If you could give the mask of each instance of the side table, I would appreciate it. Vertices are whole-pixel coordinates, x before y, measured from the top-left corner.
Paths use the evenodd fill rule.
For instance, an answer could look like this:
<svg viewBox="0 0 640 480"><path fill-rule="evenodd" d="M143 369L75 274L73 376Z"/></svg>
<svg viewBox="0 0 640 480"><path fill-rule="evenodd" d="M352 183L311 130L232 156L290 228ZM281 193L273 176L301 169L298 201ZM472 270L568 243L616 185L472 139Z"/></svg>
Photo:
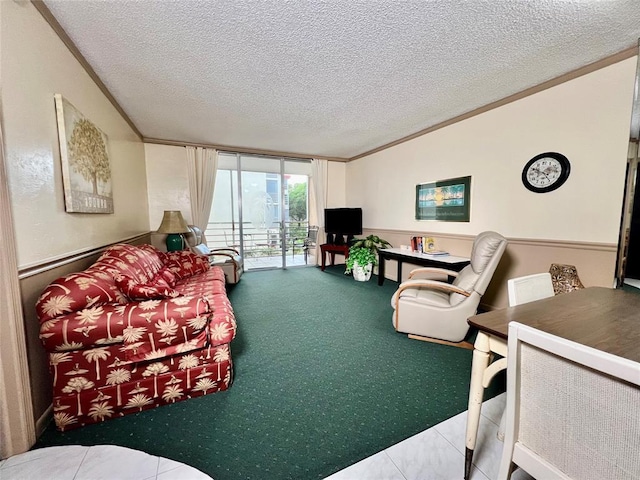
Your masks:
<svg viewBox="0 0 640 480"><path fill-rule="evenodd" d="M333 266L335 261L335 254L338 253L344 255L346 260L349 255L349 246L346 244L337 245L335 244L321 244L320 246L322 259L321 262L321 270L324 271L326 264L326 253L330 253L331 257L331 266Z"/></svg>

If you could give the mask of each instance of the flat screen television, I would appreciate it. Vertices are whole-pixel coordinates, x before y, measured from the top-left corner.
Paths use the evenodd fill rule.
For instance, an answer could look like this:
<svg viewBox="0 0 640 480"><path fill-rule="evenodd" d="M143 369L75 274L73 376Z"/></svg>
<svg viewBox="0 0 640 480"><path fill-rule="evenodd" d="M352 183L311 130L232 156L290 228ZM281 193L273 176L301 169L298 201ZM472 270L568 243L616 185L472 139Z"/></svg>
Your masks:
<svg viewBox="0 0 640 480"><path fill-rule="evenodd" d="M324 210L325 229L326 233L331 234L352 236L362 234L362 208L332 208Z"/></svg>

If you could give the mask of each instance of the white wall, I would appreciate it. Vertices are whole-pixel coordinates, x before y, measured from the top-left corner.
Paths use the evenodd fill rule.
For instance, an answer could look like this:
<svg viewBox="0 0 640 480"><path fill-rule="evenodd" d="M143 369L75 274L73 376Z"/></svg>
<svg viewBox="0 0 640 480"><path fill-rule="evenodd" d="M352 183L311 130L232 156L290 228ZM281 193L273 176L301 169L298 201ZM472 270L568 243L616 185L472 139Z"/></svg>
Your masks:
<svg viewBox="0 0 640 480"><path fill-rule="evenodd" d="M354 204L347 204L346 195L346 163L340 162L328 162L328 189L327 208L337 208L349 206L356 207L361 206Z"/></svg>
<svg viewBox="0 0 640 480"><path fill-rule="evenodd" d="M150 228L154 231L160 226L164 210L180 210L188 224L192 224L189 191L188 173L186 163L186 149L183 147L152 144L145 144L146 166Z"/></svg>
<svg viewBox="0 0 640 480"><path fill-rule="evenodd" d="M597 242L616 244L618 240L636 62L635 57L571 81L347 164L346 169L346 198L349 205L363 206L364 228L375 228L473 235L489 228L511 238L518 238ZM420 221L414 219L415 186L419 183L472 175L471 221L467 223ZM526 162L535 155L548 151L557 151L567 156L571 163L571 175L563 187L551 193L537 194L525 189L521 181L521 172Z"/></svg>
<svg viewBox="0 0 640 480"><path fill-rule="evenodd" d="M20 268L38 264L74 253L129 238L149 230L145 165L143 144L30 2L0 2L1 16L2 117L11 201L16 233L18 264ZM70 214L65 212L54 98L54 93L60 93L108 136L115 214Z"/></svg>

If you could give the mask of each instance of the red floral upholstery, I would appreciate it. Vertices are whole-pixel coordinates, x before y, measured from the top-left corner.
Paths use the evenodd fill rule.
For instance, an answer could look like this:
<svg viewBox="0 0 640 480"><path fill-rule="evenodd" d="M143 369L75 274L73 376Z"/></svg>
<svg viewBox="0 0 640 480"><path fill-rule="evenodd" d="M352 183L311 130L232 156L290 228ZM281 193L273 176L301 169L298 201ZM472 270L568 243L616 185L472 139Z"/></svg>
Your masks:
<svg viewBox="0 0 640 480"><path fill-rule="evenodd" d="M58 428L62 431L155 407L227 389L232 382L232 364L229 345L225 344L215 347L208 347L200 351L138 363L122 361L119 348L115 345L84 351L82 355L73 358L69 352L50 354L55 394L53 406L54 419Z"/></svg>
<svg viewBox="0 0 640 480"><path fill-rule="evenodd" d="M232 363L229 344L235 336L236 324L232 308L226 295L223 271L219 268L203 264L190 252L163 253L149 245L137 247L122 244L111 247L87 270L57 279L45 289L35 306L41 323L40 337L49 355L54 394L54 418L59 429L64 430L228 388L232 378Z"/></svg>
<svg viewBox="0 0 640 480"><path fill-rule="evenodd" d="M116 279L116 284L121 291L131 300L138 300L172 298L179 296L180 294L172 288L162 275L159 272L155 277L146 284L142 284L124 274Z"/></svg>
<svg viewBox="0 0 640 480"><path fill-rule="evenodd" d="M188 278L198 273L202 273L210 269L210 265L207 258L202 256L197 255L185 250L184 251L172 252L166 254L166 265L171 272L179 279Z"/></svg>
<svg viewBox="0 0 640 480"><path fill-rule="evenodd" d="M105 272L91 268L83 272L70 274L64 277L57 279L54 283L50 284L40 297L36 306L36 311L41 322L55 318L64 313L74 312L89 307L113 303L123 304L127 302L126 298L116 285L114 277Z"/></svg>
<svg viewBox="0 0 640 480"><path fill-rule="evenodd" d="M176 275L166 266L163 266L158 273L158 275L162 277L168 284L170 287L174 287L176 283L177 279Z"/></svg>

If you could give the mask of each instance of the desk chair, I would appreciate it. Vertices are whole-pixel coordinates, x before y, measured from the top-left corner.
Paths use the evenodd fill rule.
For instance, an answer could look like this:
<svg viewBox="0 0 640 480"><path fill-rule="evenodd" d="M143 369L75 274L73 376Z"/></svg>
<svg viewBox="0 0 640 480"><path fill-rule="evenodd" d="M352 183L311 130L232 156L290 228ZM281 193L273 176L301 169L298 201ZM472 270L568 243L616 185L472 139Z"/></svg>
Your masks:
<svg viewBox="0 0 640 480"><path fill-rule="evenodd" d="M190 232L185 235L186 241L190 251L196 254L208 256L211 265L220 266L224 272L226 284L237 284L244 270L244 265L243 258L235 248L218 248L210 249L204 241L201 229L194 225L189 225Z"/></svg>
<svg viewBox="0 0 640 480"><path fill-rule="evenodd" d="M481 298L488 286L507 245L507 240L501 235L495 232L488 231L479 234L474 241L470 258L470 263L459 272L436 268L420 268L412 271L408 280L402 283L391 299L391 304L395 311L392 318L395 331L408 333L410 338L417 339L472 349L472 345L463 341L470 327L466 320L476 312ZM431 276L435 274L455 277L452 284L431 279L413 278L425 274Z"/></svg>
<svg viewBox="0 0 640 480"><path fill-rule="evenodd" d="M537 330L512 321L509 325L508 344L507 396L507 429L498 480L509 479L515 463L537 479L625 480L640 479L640 367L638 363Z"/></svg>

